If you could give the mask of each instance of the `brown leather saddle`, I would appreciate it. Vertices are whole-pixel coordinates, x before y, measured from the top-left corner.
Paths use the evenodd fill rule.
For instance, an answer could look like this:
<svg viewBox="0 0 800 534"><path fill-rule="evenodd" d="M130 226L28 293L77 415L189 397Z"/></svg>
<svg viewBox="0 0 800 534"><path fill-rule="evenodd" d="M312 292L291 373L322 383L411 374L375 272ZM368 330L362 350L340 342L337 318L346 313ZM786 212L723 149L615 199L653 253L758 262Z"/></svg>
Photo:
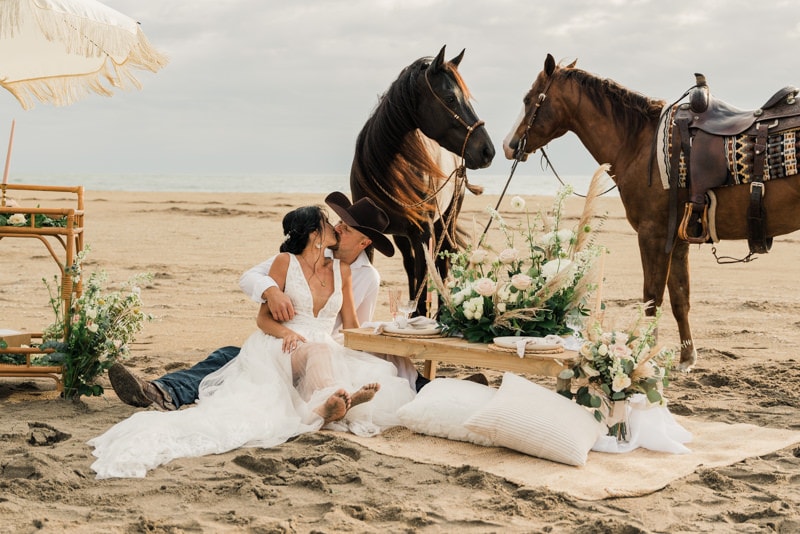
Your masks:
<svg viewBox="0 0 800 534"><path fill-rule="evenodd" d="M684 178L690 190L690 201L685 204L683 216L677 228L677 237L690 243L704 243L710 240L708 228L708 190L731 183L725 145L726 138L747 135L753 172L750 181L751 197L747 215L749 228L748 242L752 253L767 253L773 239L766 237L762 202L768 137L779 132L800 128L800 105L797 101L798 88L790 86L780 89L757 110L740 110L711 95L704 76L696 73L696 85L689 91L687 103L680 104L674 112L671 128L670 167L670 188L677 189L679 181ZM677 200L671 209L677 212ZM680 172L686 173L684 177L678 177ZM671 198L676 199L678 194L671 194Z"/></svg>

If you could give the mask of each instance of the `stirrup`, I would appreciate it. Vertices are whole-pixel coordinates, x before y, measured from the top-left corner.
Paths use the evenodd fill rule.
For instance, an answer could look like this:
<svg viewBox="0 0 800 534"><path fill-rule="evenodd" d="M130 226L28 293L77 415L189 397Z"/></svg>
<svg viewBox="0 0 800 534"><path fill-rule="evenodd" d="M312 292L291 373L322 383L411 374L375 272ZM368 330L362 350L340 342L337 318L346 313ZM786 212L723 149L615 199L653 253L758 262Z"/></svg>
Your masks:
<svg viewBox="0 0 800 534"><path fill-rule="evenodd" d="M708 203L704 204L699 220L701 231L699 236L692 236L688 235L688 230L690 221L694 213L694 206L692 202L686 202L685 207L684 214L678 229L678 237L683 240L691 244L702 244L708 242L710 238L708 227Z"/></svg>

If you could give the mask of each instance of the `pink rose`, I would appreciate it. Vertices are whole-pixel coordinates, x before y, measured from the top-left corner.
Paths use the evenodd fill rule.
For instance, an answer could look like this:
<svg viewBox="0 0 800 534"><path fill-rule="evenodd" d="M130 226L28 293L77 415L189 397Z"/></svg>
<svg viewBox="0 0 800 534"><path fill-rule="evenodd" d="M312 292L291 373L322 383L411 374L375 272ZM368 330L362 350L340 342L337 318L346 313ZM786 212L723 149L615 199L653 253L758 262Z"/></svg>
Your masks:
<svg viewBox="0 0 800 534"><path fill-rule="evenodd" d="M477 280L473 286L473 289L480 295L486 297L491 296L494 294L496 287L496 283L492 280L488 278L482 278Z"/></svg>

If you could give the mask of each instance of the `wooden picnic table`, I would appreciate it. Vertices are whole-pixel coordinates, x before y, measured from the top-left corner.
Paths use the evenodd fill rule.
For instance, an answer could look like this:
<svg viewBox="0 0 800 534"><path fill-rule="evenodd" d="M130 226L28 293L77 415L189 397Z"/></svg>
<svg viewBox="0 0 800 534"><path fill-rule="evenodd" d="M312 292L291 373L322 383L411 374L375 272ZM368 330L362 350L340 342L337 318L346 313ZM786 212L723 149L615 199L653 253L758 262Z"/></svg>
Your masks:
<svg viewBox="0 0 800 534"><path fill-rule="evenodd" d="M555 354L526 355L521 359L515 352L495 350L482 343L472 343L460 338L435 336L417 337L402 337L386 334L376 334L373 328L344 329L344 345L352 349L378 354L387 354L425 361L422 374L431 380L435 377L437 362L446 362L482 368L557 377L561 371L571 368L577 358L577 352L567 351ZM565 385L559 384L557 390L564 389Z"/></svg>

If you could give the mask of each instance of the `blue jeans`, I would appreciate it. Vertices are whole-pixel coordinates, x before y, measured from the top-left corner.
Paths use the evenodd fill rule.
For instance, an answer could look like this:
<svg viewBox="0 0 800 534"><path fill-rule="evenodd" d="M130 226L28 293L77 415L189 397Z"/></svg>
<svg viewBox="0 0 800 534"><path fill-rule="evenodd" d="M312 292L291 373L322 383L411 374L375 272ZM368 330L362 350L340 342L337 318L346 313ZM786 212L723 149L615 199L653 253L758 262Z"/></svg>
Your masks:
<svg viewBox="0 0 800 534"><path fill-rule="evenodd" d="M200 383L206 376L221 368L239 354L241 348L232 346L227 346L214 351L204 360L187 369L182 370L167 374L153 381L165 394L169 396L176 409L183 405L192 404L197 400Z"/></svg>

